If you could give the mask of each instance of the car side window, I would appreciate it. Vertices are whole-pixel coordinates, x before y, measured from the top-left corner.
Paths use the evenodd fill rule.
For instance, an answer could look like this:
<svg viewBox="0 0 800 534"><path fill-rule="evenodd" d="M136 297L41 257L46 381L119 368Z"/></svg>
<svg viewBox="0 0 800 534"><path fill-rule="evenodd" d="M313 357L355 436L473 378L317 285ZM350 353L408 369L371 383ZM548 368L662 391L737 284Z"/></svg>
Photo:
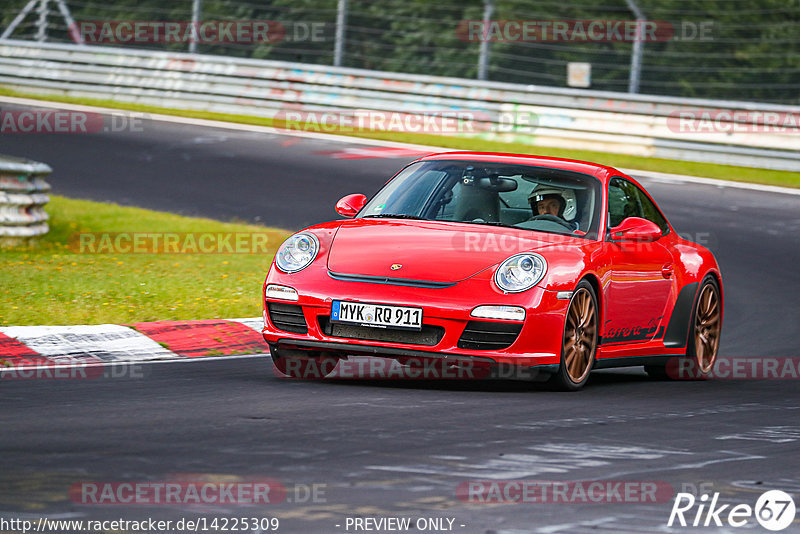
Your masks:
<svg viewBox="0 0 800 534"><path fill-rule="evenodd" d="M631 183L619 178L612 178L609 184L608 203L609 224L611 228L620 224L626 217L642 217L642 211L638 201L639 197Z"/></svg>
<svg viewBox="0 0 800 534"><path fill-rule="evenodd" d="M665 233L670 229L665 219L656 206L643 191L630 181L615 176L609 183L608 204L609 226L613 227L619 225L626 217L640 217L655 223Z"/></svg>
<svg viewBox="0 0 800 534"><path fill-rule="evenodd" d="M640 188L635 188L639 196L641 209L643 214L642 217L656 224L661 230L663 235L669 231L669 225L654 203L650 199Z"/></svg>

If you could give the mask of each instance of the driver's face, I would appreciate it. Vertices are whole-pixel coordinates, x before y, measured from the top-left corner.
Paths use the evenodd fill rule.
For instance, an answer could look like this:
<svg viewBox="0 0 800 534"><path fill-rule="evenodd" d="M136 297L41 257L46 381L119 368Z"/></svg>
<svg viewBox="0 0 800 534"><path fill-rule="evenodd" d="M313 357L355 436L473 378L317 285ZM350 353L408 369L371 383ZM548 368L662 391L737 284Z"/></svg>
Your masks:
<svg viewBox="0 0 800 534"><path fill-rule="evenodd" d="M549 215L558 216L560 204L557 199L544 199L537 202L537 209L539 215Z"/></svg>

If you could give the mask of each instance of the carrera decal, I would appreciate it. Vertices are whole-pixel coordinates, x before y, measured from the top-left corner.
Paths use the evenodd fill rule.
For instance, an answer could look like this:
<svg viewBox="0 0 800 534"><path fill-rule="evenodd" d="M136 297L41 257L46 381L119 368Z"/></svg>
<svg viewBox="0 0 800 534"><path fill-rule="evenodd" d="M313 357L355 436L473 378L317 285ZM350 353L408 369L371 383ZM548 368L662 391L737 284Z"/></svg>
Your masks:
<svg viewBox="0 0 800 534"><path fill-rule="evenodd" d="M658 328L664 316L660 316L650 320L647 325L638 325L622 327L615 327L608 324L611 320L606 321L606 326L605 333L602 338L602 344L625 342L640 341L649 339L653 337L656 331L663 332L663 327L659 330Z"/></svg>

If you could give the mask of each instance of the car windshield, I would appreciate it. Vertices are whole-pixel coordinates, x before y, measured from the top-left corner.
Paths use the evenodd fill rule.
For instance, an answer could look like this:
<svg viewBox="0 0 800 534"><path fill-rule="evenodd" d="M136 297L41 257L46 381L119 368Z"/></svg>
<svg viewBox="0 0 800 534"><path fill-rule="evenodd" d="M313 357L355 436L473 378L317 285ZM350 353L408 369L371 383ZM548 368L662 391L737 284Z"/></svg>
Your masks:
<svg viewBox="0 0 800 534"><path fill-rule="evenodd" d="M359 215L363 217L416 219L502 226L597 239L600 204L600 181L587 174L541 166L469 161L437 161L416 162L403 170L368 202Z"/></svg>

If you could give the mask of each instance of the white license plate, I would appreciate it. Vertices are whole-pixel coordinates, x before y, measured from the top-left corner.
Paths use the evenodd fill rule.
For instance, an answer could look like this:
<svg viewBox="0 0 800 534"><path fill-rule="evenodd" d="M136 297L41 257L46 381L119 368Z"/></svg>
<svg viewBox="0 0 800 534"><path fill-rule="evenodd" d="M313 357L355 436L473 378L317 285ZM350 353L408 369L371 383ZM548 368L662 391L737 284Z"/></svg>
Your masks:
<svg viewBox="0 0 800 534"><path fill-rule="evenodd" d="M422 330L422 308L396 306L379 304L361 303L342 301L332 301L331 322L354 324L371 327Z"/></svg>

